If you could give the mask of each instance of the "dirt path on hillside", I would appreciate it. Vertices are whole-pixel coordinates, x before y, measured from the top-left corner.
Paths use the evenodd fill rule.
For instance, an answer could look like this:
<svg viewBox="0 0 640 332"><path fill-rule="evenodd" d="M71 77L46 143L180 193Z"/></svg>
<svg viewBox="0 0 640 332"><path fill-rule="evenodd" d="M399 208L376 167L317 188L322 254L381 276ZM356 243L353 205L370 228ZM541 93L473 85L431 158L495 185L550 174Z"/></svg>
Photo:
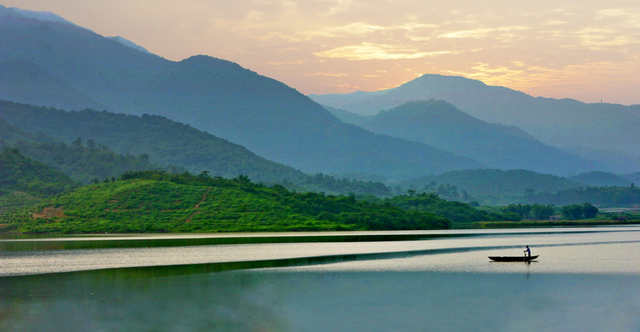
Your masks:
<svg viewBox="0 0 640 332"><path fill-rule="evenodd" d="M187 223L191 222L191 219L197 214L201 204L204 203L211 188L209 187L204 194L201 201L195 205L194 209L197 210L190 216L189 216L185 222Z"/></svg>

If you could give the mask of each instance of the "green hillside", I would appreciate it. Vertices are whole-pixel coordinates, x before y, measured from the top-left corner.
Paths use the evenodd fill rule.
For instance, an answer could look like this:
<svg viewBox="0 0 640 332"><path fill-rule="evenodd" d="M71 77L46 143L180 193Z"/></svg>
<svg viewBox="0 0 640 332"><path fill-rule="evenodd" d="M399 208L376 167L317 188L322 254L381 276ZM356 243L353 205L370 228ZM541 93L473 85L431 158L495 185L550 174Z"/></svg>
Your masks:
<svg viewBox="0 0 640 332"><path fill-rule="evenodd" d="M7 213L38 202L43 198L56 194L70 190L79 186L79 184L73 181L66 175L42 163L24 156L15 148L9 148L4 145L4 142L0 137L0 216ZM10 131L6 132L0 126L0 134L6 134L9 136L16 133Z"/></svg>
<svg viewBox="0 0 640 332"><path fill-rule="evenodd" d="M40 162L31 159L22 155L18 149L14 148L4 148L0 154L0 194L8 194L14 191L20 191L38 197L45 197L70 190L79 185L73 181L66 175Z"/></svg>
<svg viewBox="0 0 640 332"><path fill-rule="evenodd" d="M451 224L447 219L424 212L408 211L386 204L374 204L355 200L352 196L341 197L312 193L293 193L280 186L269 187L251 183L248 178L241 176L234 179L211 178L205 173L195 176L186 174L172 175L160 172L147 171L124 174L118 181L86 186L65 194L45 199L37 205L21 211L7 214L2 222L6 230L40 233L171 232L284 231L315 230L349 230L432 229L449 228Z"/></svg>

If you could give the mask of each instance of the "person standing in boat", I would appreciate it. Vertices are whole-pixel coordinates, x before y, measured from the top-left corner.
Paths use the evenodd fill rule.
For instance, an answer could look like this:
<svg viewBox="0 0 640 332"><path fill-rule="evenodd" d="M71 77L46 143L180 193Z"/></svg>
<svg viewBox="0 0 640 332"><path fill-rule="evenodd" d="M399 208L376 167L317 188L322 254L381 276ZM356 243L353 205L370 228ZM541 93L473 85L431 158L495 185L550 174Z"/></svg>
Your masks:
<svg viewBox="0 0 640 332"><path fill-rule="evenodd" d="M526 246L526 250L524 250L525 255L528 255L529 258L531 258L531 251L528 245Z"/></svg>

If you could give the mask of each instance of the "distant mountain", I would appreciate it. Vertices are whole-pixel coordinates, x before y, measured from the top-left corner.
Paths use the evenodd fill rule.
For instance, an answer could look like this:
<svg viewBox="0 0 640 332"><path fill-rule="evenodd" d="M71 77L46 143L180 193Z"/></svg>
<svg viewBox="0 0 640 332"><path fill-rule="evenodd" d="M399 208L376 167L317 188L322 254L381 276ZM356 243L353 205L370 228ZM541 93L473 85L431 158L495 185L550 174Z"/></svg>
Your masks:
<svg viewBox="0 0 640 332"><path fill-rule="evenodd" d="M355 126L343 123L317 103L282 83L255 73L231 62L204 56L196 56L176 63L129 47L73 25L55 22L43 22L17 16L1 16L0 21L0 50L0 61L27 61L44 70L110 111L139 115L154 114L182 122L242 145L254 152L269 159L293 166L307 172L380 174L390 179L399 179L463 169L482 168L484 164L467 157L462 157L422 144L375 134Z"/></svg>
<svg viewBox="0 0 640 332"><path fill-rule="evenodd" d="M8 16L23 17L33 19L40 21L48 21L69 24L73 24L72 22L68 21L57 15L53 13L44 11L32 11L13 7L11 8L7 8L0 5L0 16Z"/></svg>
<svg viewBox="0 0 640 332"><path fill-rule="evenodd" d="M143 52L150 53L150 52L143 47L132 42L120 36L116 36L112 37L106 37L109 39L117 42L121 44L132 48Z"/></svg>
<svg viewBox="0 0 640 332"><path fill-rule="evenodd" d="M527 169L537 172L565 176L596 169L603 169L603 166L585 160L554 147L542 143L523 131L515 127L489 123L477 119L459 110L449 103L442 101L431 100L425 101L408 102L388 111L382 111L374 116L363 116L330 108L335 115L344 121L353 123L373 132L420 142L478 160L490 167L506 170L511 169Z"/></svg>
<svg viewBox="0 0 640 332"><path fill-rule="evenodd" d="M41 106L46 106L74 110L79 110L87 108L98 109L105 108L78 90L72 87L62 80L42 69L30 62L19 60L15 61L0 62L0 99Z"/></svg>
<svg viewBox="0 0 640 332"><path fill-rule="evenodd" d="M640 112L640 105L628 106L603 103L588 104L569 99L535 98L526 94L503 87L487 85L479 81L459 77L435 75L425 75L395 88L373 92L357 92L341 95L310 95L309 97L321 104L365 115L377 114L380 110L391 109L410 101L437 99L446 101L454 105L460 110L481 120L515 126L524 130L543 142L561 148L571 146L584 146L596 149L609 149L618 150L634 156L640 155Z"/></svg>
<svg viewBox="0 0 640 332"><path fill-rule="evenodd" d="M623 175L622 177L626 179L635 184L640 184L640 172L635 172L637 173L627 174Z"/></svg>
<svg viewBox="0 0 640 332"><path fill-rule="evenodd" d="M575 176L569 177L569 180L582 184L589 186L603 187L606 186L629 186L631 183L631 181L620 176L611 173L598 171L583 173Z"/></svg>
<svg viewBox="0 0 640 332"><path fill-rule="evenodd" d="M640 156L634 156L615 149L609 148L601 149L591 148L584 146L570 146L562 148L563 150L581 157L586 160L590 160L606 166L605 171L607 168L614 173L624 173L635 172L640 169Z"/></svg>

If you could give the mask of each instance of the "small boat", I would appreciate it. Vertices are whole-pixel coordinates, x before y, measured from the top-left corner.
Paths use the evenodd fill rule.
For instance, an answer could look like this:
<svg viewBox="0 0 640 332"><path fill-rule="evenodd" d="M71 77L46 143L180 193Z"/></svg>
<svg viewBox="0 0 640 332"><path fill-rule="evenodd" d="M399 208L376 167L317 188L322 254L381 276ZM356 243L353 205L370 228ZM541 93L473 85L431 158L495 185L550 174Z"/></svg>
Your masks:
<svg viewBox="0 0 640 332"><path fill-rule="evenodd" d="M540 256L538 255L534 255L536 256L529 256L531 257L525 256L489 256L490 259L494 261L503 262L527 262L535 259Z"/></svg>

